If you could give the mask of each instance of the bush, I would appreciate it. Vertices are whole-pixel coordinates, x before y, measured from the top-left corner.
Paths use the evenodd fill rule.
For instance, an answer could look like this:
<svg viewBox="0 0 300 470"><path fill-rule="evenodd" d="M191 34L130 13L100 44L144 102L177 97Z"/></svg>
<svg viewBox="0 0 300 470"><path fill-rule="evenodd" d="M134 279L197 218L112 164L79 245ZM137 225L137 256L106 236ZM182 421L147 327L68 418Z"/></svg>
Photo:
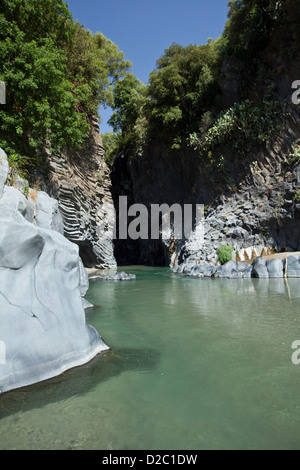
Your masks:
<svg viewBox="0 0 300 470"><path fill-rule="evenodd" d="M53 152L60 152L64 147L83 148L86 142L90 128L90 116L96 114L100 104L113 105L112 87L117 79L125 75L131 65L117 46L100 33L94 35L74 21L66 3L62 0L1 0L0 5L0 80L6 84L6 105L0 107L0 146L13 160L12 164L25 174L34 178L37 172L43 171L47 155L46 148Z"/></svg>
<svg viewBox="0 0 300 470"><path fill-rule="evenodd" d="M219 247L218 252L218 257L221 264L223 265L232 260L232 256L233 248L227 245L223 245Z"/></svg>
<svg viewBox="0 0 300 470"><path fill-rule="evenodd" d="M282 129L284 116L282 103L271 100L269 101L265 99L257 103L247 100L240 103L236 102L233 107L221 113L206 133L194 133L189 136L188 145L196 150L198 148L200 151L200 157L203 158L211 152L215 151L219 147L225 146L243 156L249 152L253 146L266 144L274 135Z"/></svg>

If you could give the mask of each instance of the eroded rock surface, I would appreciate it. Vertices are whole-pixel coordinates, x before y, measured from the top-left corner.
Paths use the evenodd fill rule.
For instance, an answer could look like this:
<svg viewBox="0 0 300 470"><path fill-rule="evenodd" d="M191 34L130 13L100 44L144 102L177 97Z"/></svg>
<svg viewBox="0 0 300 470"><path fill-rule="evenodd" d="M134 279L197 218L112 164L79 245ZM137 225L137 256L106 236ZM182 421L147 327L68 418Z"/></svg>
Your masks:
<svg viewBox="0 0 300 470"><path fill-rule="evenodd" d="M3 188L7 173L7 166L4 162L5 154L1 153L0 174L3 175L0 181L0 194L5 194L0 201L0 339L1 343L0 372L0 391L4 392L54 377L71 368L88 362L98 353L108 349L95 329L85 323L84 298L88 288L88 279L79 255L79 248L64 237L61 233L61 224L55 201L44 194L37 195L36 201L28 200L14 188Z"/></svg>

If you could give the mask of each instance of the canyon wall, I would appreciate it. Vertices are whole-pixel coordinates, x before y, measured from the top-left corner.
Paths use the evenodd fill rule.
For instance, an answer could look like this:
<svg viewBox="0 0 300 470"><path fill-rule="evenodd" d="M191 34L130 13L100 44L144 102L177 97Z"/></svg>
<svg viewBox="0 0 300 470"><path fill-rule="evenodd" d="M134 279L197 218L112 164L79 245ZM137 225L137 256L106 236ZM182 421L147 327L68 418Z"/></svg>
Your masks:
<svg viewBox="0 0 300 470"><path fill-rule="evenodd" d="M49 172L49 177L42 185L48 194L59 201L59 209L62 215L65 235L69 240L79 246L80 255L86 267L111 268L116 268L113 244L113 232L115 220L114 206L111 193L111 187L110 172L104 160L104 151L97 121L93 120L91 124L91 130L86 147L79 151L68 149L60 154L48 154Z"/></svg>
<svg viewBox="0 0 300 470"><path fill-rule="evenodd" d="M208 166L201 162L197 152L188 147L172 152L164 141L153 140L145 147L142 154L137 155L129 151L119 154L116 158L112 168L113 197L117 208L119 195L127 195L129 203L143 203L150 209L151 204L203 204L205 208L204 241L202 248L192 249L188 241L170 240L166 242L149 240L128 241L117 241L116 246L116 255L118 262L125 264L129 259L139 263L177 266L188 262L203 263L217 263L217 251L220 245L225 244L232 246L235 255L243 257L246 249L250 248L254 257L263 252L282 251L296 251L300 249L300 165L297 149L300 144L300 106L292 103L292 83L300 77L300 55L290 61L273 50L267 50L266 57L269 69L273 71L270 80L274 90L272 99L282 103L283 114L280 118L282 128L264 145L254 147L242 158L236 153L222 149L227 164L225 173L221 175L216 166ZM239 100L237 73L238 61L232 60L223 64L221 81L222 97L225 106L229 107ZM249 84L247 92L249 100L263 100L265 91L253 85L249 76Z"/></svg>

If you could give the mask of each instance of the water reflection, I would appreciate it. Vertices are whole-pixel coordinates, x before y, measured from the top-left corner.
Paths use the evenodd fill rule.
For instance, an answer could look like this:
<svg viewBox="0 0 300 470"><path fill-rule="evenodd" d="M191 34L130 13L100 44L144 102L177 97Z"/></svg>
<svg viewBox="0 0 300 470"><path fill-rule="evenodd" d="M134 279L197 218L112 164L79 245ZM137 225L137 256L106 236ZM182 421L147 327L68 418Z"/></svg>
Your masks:
<svg viewBox="0 0 300 470"><path fill-rule="evenodd" d="M42 408L48 404L66 400L72 397L86 394L95 387L106 381L127 371L144 372L148 372L156 368L159 358L159 354L156 350L127 348L116 351L106 351L99 355L89 363L78 368L67 371L63 375L35 385L10 392L2 395L0 401L0 419L12 414L20 411L24 412L38 408Z"/></svg>
<svg viewBox="0 0 300 470"><path fill-rule="evenodd" d="M175 275L168 269L134 267L121 270L138 275L135 282L115 282L91 281L87 300L102 307L87 311L87 319L100 333L105 341L112 349L85 366L69 371L62 376L42 384L0 396L0 447L5 448L60 448L129 449L197 449L300 448L299 427L300 423L299 368L291 363L291 344L300 337L299 305L300 283L298 279L237 280L215 279L196 279Z"/></svg>

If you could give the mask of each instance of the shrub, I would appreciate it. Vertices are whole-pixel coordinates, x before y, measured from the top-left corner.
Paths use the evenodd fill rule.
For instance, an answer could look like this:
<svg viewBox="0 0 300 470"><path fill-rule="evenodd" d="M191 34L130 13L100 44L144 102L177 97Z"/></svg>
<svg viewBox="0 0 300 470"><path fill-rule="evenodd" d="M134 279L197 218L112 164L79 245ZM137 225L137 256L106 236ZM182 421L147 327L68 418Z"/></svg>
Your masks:
<svg viewBox="0 0 300 470"><path fill-rule="evenodd" d="M200 150L200 157L204 157L210 152L224 145L234 150L241 155L245 155L253 146L265 144L274 135L282 128L283 120L283 111L281 102L263 100L257 104L249 100L246 100L240 103L235 103L235 105L219 115L213 124L204 135L191 134L188 141L189 146Z"/></svg>
<svg viewBox="0 0 300 470"><path fill-rule="evenodd" d="M227 245L223 245L219 247L218 252L218 257L221 264L223 265L232 260L232 256L233 248Z"/></svg>

